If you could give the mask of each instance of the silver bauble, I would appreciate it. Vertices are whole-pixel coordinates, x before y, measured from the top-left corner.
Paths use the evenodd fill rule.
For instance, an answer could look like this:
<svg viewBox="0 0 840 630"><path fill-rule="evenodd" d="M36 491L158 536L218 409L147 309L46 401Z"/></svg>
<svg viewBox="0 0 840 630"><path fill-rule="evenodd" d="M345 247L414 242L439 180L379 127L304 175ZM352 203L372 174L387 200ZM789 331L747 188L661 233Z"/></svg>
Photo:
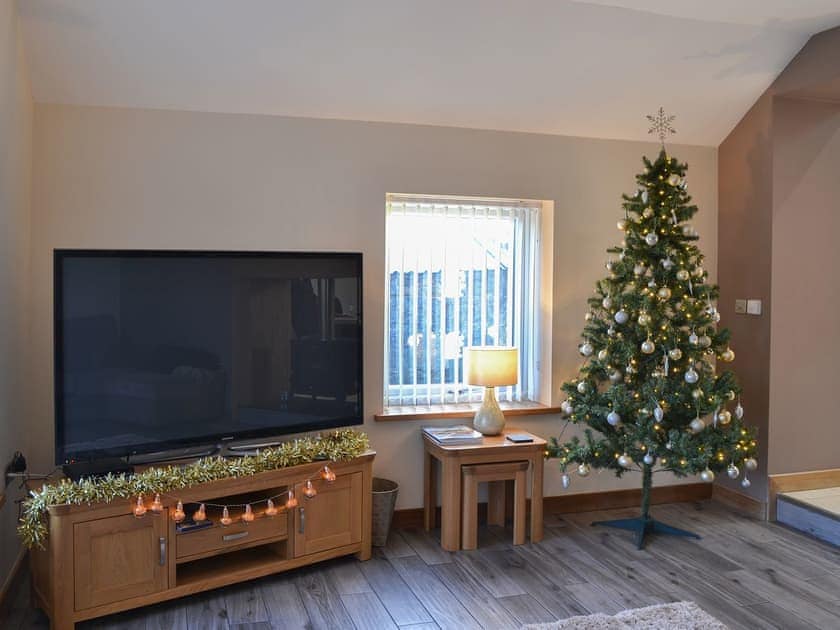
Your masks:
<svg viewBox="0 0 840 630"><path fill-rule="evenodd" d="M708 348L712 343L712 341L710 337L706 335L704 335L699 338L699 345L704 348Z"/></svg>
<svg viewBox="0 0 840 630"><path fill-rule="evenodd" d="M649 339L642 342L641 347L641 351L645 354L651 354L655 351L655 346L653 342Z"/></svg>
<svg viewBox="0 0 840 630"><path fill-rule="evenodd" d="M588 342L584 342L579 348L579 353L586 357L591 356L594 350L592 344Z"/></svg>
<svg viewBox="0 0 840 630"><path fill-rule="evenodd" d="M694 276L698 278L702 277L704 274L704 270L701 266L697 266L694 270Z"/></svg>
<svg viewBox="0 0 840 630"><path fill-rule="evenodd" d="M647 190L643 190L640 196L642 203L647 203L649 197L648 192Z"/></svg>
<svg viewBox="0 0 840 630"><path fill-rule="evenodd" d="M673 443L670 441L668 441L665 446L667 450L672 450L673 448Z"/></svg>
<svg viewBox="0 0 840 630"><path fill-rule="evenodd" d="M685 373L684 378L687 383L692 384L696 383L699 379L699 375L694 368L689 368Z"/></svg>
<svg viewBox="0 0 840 630"><path fill-rule="evenodd" d="M677 273L676 275L677 279L681 281L685 281L689 279L690 275L688 271L684 269L680 269Z"/></svg>
<svg viewBox="0 0 840 630"><path fill-rule="evenodd" d="M649 466L653 465L655 461L655 457L650 453L646 453L643 458L644 465L645 464Z"/></svg>
<svg viewBox="0 0 840 630"><path fill-rule="evenodd" d="M616 370L615 370L610 374L609 379L611 383L615 384L621 381L623 377L620 371Z"/></svg>
<svg viewBox="0 0 840 630"><path fill-rule="evenodd" d="M634 462L632 460L626 453L619 456L617 460L618 465L624 468L630 468Z"/></svg>
<svg viewBox="0 0 840 630"><path fill-rule="evenodd" d="M608 309L612 307L612 299L608 296L607 296L603 298L602 303L603 308Z"/></svg>
<svg viewBox="0 0 840 630"><path fill-rule="evenodd" d="M724 426L728 425L731 421L731 414L728 410L724 409L717 414L717 420L720 424Z"/></svg>
<svg viewBox="0 0 840 630"><path fill-rule="evenodd" d="M663 260L662 259L661 263L663 267L667 270L671 269L672 268L674 264L672 260L669 258L667 258Z"/></svg>
<svg viewBox="0 0 840 630"><path fill-rule="evenodd" d="M670 359L677 361L681 359L683 354L680 348L674 348L670 350L669 349L668 355Z"/></svg>
<svg viewBox="0 0 840 630"><path fill-rule="evenodd" d="M649 232L645 237L645 241L650 247L654 246L658 243L659 239L658 235L654 232Z"/></svg>
<svg viewBox="0 0 840 630"><path fill-rule="evenodd" d="M744 409L740 403L740 401L734 410L734 414L737 419L742 419L744 415Z"/></svg>
<svg viewBox="0 0 840 630"><path fill-rule="evenodd" d="M650 207L646 207L643 212L642 214L644 218L650 218L653 216L654 212L652 208ZM642 199L645 201L647 200Z"/></svg>
<svg viewBox="0 0 840 630"><path fill-rule="evenodd" d="M591 469L589 465L585 463L583 463L579 465L577 470L579 475L582 477L587 477L590 473Z"/></svg>
<svg viewBox="0 0 840 630"><path fill-rule="evenodd" d="M689 336L688 340L691 345L698 345L700 340L699 336L694 332L692 332Z"/></svg>
<svg viewBox="0 0 840 630"><path fill-rule="evenodd" d="M607 261L605 264L605 268L609 271L613 271L614 267L614 262L612 261Z"/></svg>
<svg viewBox="0 0 840 630"><path fill-rule="evenodd" d="M672 293L671 292L670 288L666 287L662 287L658 290L657 295L662 299L668 299L670 298Z"/></svg>
<svg viewBox="0 0 840 630"><path fill-rule="evenodd" d="M745 476L742 480L741 482L741 486L746 489L750 487L751 483L749 479Z"/></svg>
<svg viewBox="0 0 840 630"><path fill-rule="evenodd" d="M608 414L606 418L608 423L612 426L617 426L621 421L621 417L617 412L613 410Z"/></svg>
<svg viewBox="0 0 840 630"><path fill-rule="evenodd" d="M603 349L599 351L597 356L599 360L603 361L607 359L608 354L606 349Z"/></svg>
<svg viewBox="0 0 840 630"><path fill-rule="evenodd" d="M740 474L738 467L731 463L727 468L727 474L730 479L736 479Z"/></svg>
<svg viewBox="0 0 840 630"><path fill-rule="evenodd" d="M699 399L703 396L703 392L701 388L697 388L692 391L692 397L695 399Z"/></svg>
<svg viewBox="0 0 840 630"><path fill-rule="evenodd" d="M638 320L639 325L644 326L648 326L651 322L651 316L644 312L639 315Z"/></svg>
<svg viewBox="0 0 840 630"><path fill-rule="evenodd" d="M567 473L563 473L561 477L561 482L563 489L568 489L570 485L571 481L570 477Z"/></svg>
<svg viewBox="0 0 840 630"><path fill-rule="evenodd" d="M570 401L566 400L561 403L561 411L565 414L570 415L574 410L573 406Z"/></svg>
<svg viewBox="0 0 840 630"><path fill-rule="evenodd" d="M611 326L609 326L607 332L608 336L612 337L614 336L616 332L614 328Z"/></svg>
<svg viewBox="0 0 840 630"><path fill-rule="evenodd" d="M715 473L708 468L707 468L700 473L700 477L702 481L708 483L712 483L715 479Z"/></svg>
<svg viewBox="0 0 840 630"><path fill-rule="evenodd" d="M694 418L690 423L689 427L692 432L696 434L699 433L705 429L705 422L699 418Z"/></svg>
<svg viewBox="0 0 840 630"><path fill-rule="evenodd" d="M735 357L735 352L730 348L728 348L721 353L721 359L726 362L732 362Z"/></svg>
<svg viewBox="0 0 840 630"><path fill-rule="evenodd" d="M679 175L675 173L673 173L669 176L667 181L669 185L673 186L677 186L681 183L681 179Z"/></svg>
<svg viewBox="0 0 840 630"><path fill-rule="evenodd" d="M617 228L622 231L626 230L627 226L627 221L624 219L622 219L617 222Z"/></svg>
<svg viewBox="0 0 840 630"><path fill-rule="evenodd" d="M638 264L637 263L634 267L633 271L636 276L640 276L645 273L645 269L644 265Z"/></svg>
<svg viewBox="0 0 840 630"><path fill-rule="evenodd" d="M711 316L714 322L718 323L721 319L721 315L720 314L716 309Z"/></svg>
<svg viewBox="0 0 840 630"><path fill-rule="evenodd" d="M752 457L744 460L744 466L747 470L751 471L755 471L758 467L758 463L756 459Z"/></svg>
<svg viewBox="0 0 840 630"><path fill-rule="evenodd" d="M655 419L657 422L661 422L663 420L664 416L664 411L661 406L657 404L653 411L653 415Z"/></svg>
<svg viewBox="0 0 840 630"><path fill-rule="evenodd" d="M577 391L582 394L586 393L587 389L587 383L584 381L582 381L577 384Z"/></svg>
<svg viewBox="0 0 840 630"><path fill-rule="evenodd" d="M629 316L627 312L623 310L619 310L614 317L615 321L619 324L623 324L627 322L629 318Z"/></svg>

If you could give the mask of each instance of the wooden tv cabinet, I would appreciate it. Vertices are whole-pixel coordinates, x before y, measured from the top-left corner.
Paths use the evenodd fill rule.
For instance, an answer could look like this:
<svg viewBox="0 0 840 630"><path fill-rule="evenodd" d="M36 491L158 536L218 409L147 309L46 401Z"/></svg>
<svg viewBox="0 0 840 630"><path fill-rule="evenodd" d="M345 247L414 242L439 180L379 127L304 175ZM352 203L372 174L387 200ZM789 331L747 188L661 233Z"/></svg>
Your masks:
<svg viewBox="0 0 840 630"><path fill-rule="evenodd" d="M195 486L176 493L183 502L243 503L278 494L293 486L300 506L271 518L258 518L248 525L238 521L226 527L220 526L179 534L167 511L135 518L130 500L88 506L60 505L49 508L49 534L45 549L31 551L32 584L35 601L48 614L53 630L71 629L78 622L264 576L344 555L354 554L363 561L371 557L371 493L374 452L370 451L352 461L330 464L337 476L335 482L314 481L318 495L311 499L304 498L302 480L317 474L324 464L319 462L260 473L246 478L226 479ZM218 514L207 514L218 523Z"/></svg>

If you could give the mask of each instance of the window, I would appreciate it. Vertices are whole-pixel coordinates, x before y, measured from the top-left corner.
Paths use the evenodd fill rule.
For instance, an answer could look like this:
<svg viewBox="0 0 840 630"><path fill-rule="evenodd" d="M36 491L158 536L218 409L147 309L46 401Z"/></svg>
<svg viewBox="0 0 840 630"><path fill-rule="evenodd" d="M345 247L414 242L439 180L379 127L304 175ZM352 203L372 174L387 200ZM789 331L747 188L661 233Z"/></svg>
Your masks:
<svg viewBox="0 0 840 630"><path fill-rule="evenodd" d="M465 385L464 348L471 346L516 346L520 353L519 383L514 386L498 388L497 397L502 401L537 401L539 379L537 374L539 258L538 251L541 203L510 200L423 197L388 194L387 203L385 385L384 406L449 404L480 401L484 388Z"/></svg>

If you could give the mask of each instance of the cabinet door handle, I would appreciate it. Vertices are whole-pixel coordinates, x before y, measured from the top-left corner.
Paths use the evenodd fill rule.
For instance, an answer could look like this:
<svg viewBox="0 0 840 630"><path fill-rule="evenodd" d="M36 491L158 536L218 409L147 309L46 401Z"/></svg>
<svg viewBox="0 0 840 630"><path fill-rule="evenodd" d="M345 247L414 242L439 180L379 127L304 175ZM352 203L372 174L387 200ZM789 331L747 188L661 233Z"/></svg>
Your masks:
<svg viewBox="0 0 840 630"><path fill-rule="evenodd" d="M247 537L250 534L247 530L242 532L225 535L223 537L223 541L226 542L232 541Z"/></svg>
<svg viewBox="0 0 840 630"><path fill-rule="evenodd" d="M299 534L305 534L305 510L302 506L299 509Z"/></svg>
<svg viewBox="0 0 840 630"><path fill-rule="evenodd" d="M159 566L166 566L166 537L159 537Z"/></svg>

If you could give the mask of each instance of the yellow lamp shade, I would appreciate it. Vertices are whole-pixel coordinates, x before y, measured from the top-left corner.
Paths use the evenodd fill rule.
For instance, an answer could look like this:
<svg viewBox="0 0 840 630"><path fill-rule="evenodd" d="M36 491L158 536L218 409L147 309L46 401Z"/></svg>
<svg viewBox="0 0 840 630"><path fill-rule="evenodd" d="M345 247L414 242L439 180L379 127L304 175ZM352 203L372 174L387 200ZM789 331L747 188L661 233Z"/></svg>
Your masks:
<svg viewBox="0 0 840 630"><path fill-rule="evenodd" d="M473 385L481 385L489 387L512 385L518 383L518 349L506 347L475 347L466 349L467 375L467 383Z"/></svg>

